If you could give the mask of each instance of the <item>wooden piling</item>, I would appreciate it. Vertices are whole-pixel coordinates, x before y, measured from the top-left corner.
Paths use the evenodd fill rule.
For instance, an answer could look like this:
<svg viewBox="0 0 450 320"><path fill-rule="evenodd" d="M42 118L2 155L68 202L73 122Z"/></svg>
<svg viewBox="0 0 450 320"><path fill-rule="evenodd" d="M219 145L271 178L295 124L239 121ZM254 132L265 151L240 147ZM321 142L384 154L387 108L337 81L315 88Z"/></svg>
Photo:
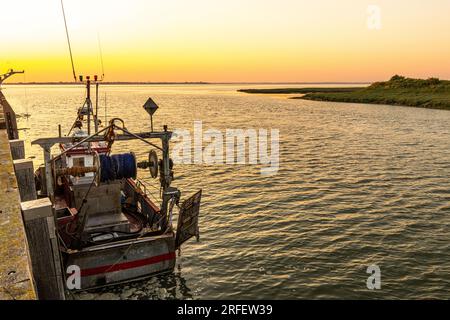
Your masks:
<svg viewBox="0 0 450 320"><path fill-rule="evenodd" d="M27 160L22 159L20 160L14 160L13 162L18 186L21 200L23 202L37 199L34 177L33 161Z"/></svg>
<svg viewBox="0 0 450 320"><path fill-rule="evenodd" d="M11 153L13 160L25 159L25 153L24 140L16 139L15 140L11 140L9 141L10 145Z"/></svg>
<svg viewBox="0 0 450 320"><path fill-rule="evenodd" d="M52 205L49 198L44 198L36 200L28 201L21 204L28 245L34 284L38 298L44 300L64 300L64 278L62 272L61 262L55 225L55 220Z"/></svg>

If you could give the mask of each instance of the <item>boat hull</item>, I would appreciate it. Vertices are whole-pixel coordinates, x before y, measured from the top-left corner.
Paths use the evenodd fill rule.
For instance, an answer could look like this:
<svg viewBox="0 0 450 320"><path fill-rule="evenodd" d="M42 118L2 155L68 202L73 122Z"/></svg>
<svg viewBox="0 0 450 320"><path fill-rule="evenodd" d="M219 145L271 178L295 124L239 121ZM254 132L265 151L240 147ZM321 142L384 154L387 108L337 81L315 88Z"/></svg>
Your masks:
<svg viewBox="0 0 450 320"><path fill-rule="evenodd" d="M174 270L176 260L175 247L175 238L172 232L164 235L139 238L90 247L79 251L69 253L66 265L66 269L70 266L79 266L81 273L81 288L77 290L83 290L125 282L131 281L158 274L170 272Z"/></svg>

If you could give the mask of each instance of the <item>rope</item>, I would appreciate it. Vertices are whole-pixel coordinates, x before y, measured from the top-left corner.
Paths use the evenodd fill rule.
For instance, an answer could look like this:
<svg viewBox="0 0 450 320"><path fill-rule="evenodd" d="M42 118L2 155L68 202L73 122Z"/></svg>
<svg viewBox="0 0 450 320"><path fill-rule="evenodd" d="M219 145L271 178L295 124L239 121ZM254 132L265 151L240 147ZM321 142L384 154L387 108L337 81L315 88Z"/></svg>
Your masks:
<svg viewBox="0 0 450 320"><path fill-rule="evenodd" d="M110 156L104 155L99 155L100 160L101 172L101 177L100 181L102 182L116 180L116 172L113 160Z"/></svg>
<svg viewBox="0 0 450 320"><path fill-rule="evenodd" d="M137 174L136 159L134 154L132 153L127 153L125 154L113 155L112 158L116 165L116 178L119 179L127 178L131 178L135 179Z"/></svg>
<svg viewBox="0 0 450 320"><path fill-rule="evenodd" d="M111 156L105 155L100 155L101 171L101 182L104 182L117 180L131 178L135 179L137 175L136 159L134 153L128 153L124 154L120 154Z"/></svg>

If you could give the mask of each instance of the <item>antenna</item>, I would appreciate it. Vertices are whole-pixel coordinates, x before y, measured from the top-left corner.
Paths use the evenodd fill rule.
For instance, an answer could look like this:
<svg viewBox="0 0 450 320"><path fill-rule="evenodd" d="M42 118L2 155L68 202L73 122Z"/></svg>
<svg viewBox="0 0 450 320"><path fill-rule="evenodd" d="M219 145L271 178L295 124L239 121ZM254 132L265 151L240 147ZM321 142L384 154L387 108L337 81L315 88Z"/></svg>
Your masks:
<svg viewBox="0 0 450 320"><path fill-rule="evenodd" d="M98 32L97 31L97 36L99 52L100 56L101 64L102 74L101 81L103 81L105 76L104 67L103 54L100 40L100 36Z"/></svg>
<svg viewBox="0 0 450 320"><path fill-rule="evenodd" d="M64 7L63 0L61 0L61 4L63 15L64 20L65 28L67 39L69 50L70 55L71 63L73 74L74 81L77 82L77 79L74 64L72 52L70 40L69 35L66 18Z"/></svg>
<svg viewBox="0 0 450 320"><path fill-rule="evenodd" d="M100 78L99 80L97 76L95 76L96 94L95 116L95 131L98 132L99 121L98 117L99 97L99 81L103 81L105 76L104 68L103 55L102 49L101 45L99 32L97 32L97 36L99 53L101 65L102 72L101 79Z"/></svg>

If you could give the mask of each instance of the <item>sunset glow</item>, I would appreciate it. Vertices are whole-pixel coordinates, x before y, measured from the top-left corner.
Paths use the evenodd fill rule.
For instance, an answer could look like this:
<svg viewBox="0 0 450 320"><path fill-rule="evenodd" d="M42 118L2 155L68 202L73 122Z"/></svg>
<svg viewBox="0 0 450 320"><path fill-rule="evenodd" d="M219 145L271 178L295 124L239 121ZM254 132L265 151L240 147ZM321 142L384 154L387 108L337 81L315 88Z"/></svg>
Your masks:
<svg viewBox="0 0 450 320"><path fill-rule="evenodd" d="M190 0L145 1L141 0L65 0L65 6L77 73L82 74L101 74L98 43L99 37L103 54L106 77L107 81L156 81L260 82L333 81L373 81L386 79L395 74L424 78L431 77L450 78L450 18L450 2L445 0L420 1L355 0L335 1L267 0L263 1L249 0ZM25 77L16 77L13 81L71 81L71 72L63 19L59 0L1 0L2 24L0 31L0 72L10 68L27 70ZM382 27L376 31L367 27L368 5L380 6Z"/></svg>

